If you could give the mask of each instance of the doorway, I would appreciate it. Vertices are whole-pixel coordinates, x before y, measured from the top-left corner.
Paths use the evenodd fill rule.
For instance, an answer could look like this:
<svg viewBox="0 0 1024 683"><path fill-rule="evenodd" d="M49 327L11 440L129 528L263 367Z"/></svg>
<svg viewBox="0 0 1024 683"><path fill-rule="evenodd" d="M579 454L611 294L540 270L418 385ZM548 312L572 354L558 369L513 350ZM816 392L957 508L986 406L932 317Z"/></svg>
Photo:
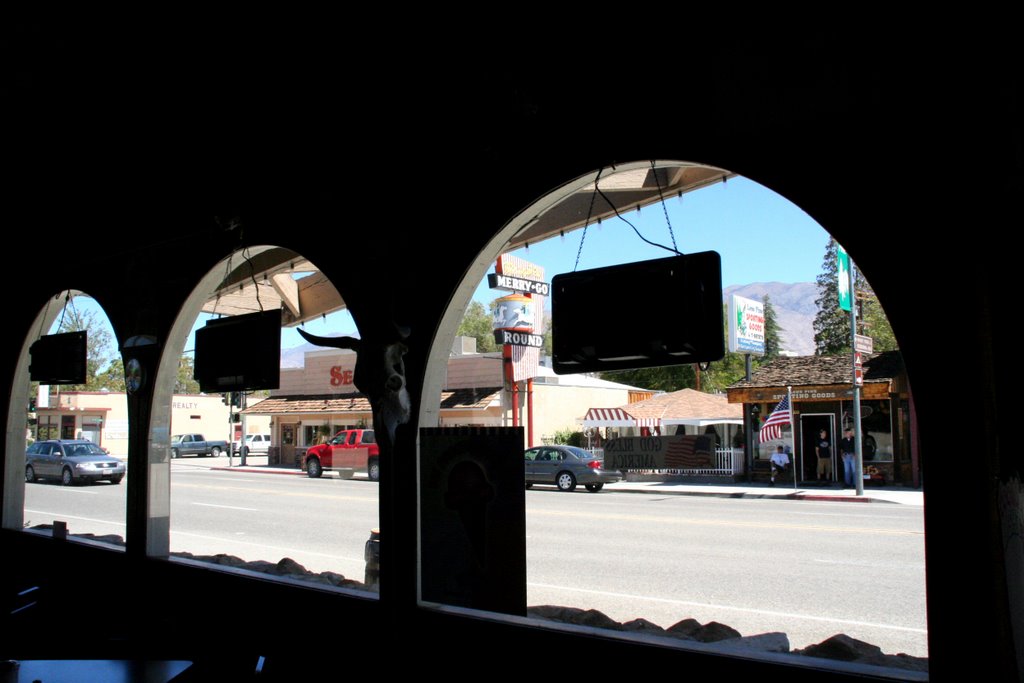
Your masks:
<svg viewBox="0 0 1024 683"><path fill-rule="evenodd" d="M814 482L819 480L818 471L818 459L816 449L819 444L820 432L824 431L827 440L830 446L830 452L829 456L830 468L826 475L825 483L831 483L835 481L836 470L835 437L835 415L831 413L805 414L800 415L801 433L801 450L803 454L801 471L804 481Z"/></svg>

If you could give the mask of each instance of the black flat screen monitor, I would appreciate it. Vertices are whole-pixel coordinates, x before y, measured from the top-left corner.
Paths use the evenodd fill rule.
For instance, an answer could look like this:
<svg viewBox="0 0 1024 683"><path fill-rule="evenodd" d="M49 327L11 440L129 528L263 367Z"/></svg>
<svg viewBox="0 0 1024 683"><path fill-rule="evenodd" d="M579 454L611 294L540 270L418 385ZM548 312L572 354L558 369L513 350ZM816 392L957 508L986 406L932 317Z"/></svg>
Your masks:
<svg viewBox="0 0 1024 683"><path fill-rule="evenodd" d="M280 308L269 311L242 315L212 320L195 332L195 366L194 376L203 392L216 393L279 388L281 315Z"/></svg>
<svg viewBox="0 0 1024 683"><path fill-rule="evenodd" d="M556 374L567 374L697 363L722 359L725 351L723 301L720 254L708 251L557 275L552 279L552 329L553 369Z"/></svg>
<svg viewBox="0 0 1024 683"><path fill-rule="evenodd" d="M31 381L37 381L46 385L75 384L85 384L87 371L87 331L77 331L43 336L31 345L29 373Z"/></svg>

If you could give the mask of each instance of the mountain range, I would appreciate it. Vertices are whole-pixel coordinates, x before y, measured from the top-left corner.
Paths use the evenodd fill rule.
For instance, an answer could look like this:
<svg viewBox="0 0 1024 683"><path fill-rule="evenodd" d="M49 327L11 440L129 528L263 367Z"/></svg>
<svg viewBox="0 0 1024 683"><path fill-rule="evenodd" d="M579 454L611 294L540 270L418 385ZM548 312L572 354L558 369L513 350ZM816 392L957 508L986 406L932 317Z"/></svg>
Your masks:
<svg viewBox="0 0 1024 683"><path fill-rule="evenodd" d="M812 355L815 349L814 340L813 321L817 311L815 300L818 296L817 285L812 282L796 283L762 282L743 285L732 285L724 288L723 293L725 302L733 294L760 301L767 294L776 313L780 329L780 345L782 350L797 355Z"/></svg>
<svg viewBox="0 0 1024 683"><path fill-rule="evenodd" d="M814 343L813 320L817 311L815 300L818 296L816 283L811 282L795 283L761 282L742 285L731 285L723 289L724 302L733 294L760 301L767 294L776 312L780 328L780 344L783 351L796 355L814 355ZM307 343L281 350L281 368L303 366L305 352L321 348Z"/></svg>

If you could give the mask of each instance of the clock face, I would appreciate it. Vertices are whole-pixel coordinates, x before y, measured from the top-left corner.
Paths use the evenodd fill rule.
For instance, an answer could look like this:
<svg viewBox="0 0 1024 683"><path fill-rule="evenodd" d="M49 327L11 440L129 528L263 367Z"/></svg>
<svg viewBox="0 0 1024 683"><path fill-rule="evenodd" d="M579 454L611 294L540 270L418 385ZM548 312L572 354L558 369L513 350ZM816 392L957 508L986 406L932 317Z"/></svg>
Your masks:
<svg viewBox="0 0 1024 683"><path fill-rule="evenodd" d="M129 393L133 393L143 386L144 382L144 375L141 363L137 359L133 358L128 360L125 366L125 380L126 388Z"/></svg>

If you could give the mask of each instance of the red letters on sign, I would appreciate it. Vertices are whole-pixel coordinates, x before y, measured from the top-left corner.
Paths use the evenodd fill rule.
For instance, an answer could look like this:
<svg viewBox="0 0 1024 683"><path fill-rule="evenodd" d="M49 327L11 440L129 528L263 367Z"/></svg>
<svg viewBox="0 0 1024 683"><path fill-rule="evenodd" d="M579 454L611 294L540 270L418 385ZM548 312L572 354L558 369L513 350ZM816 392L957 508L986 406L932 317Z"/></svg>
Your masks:
<svg viewBox="0 0 1024 683"><path fill-rule="evenodd" d="M330 370L331 378L330 382L332 386L351 385L353 381L353 374L352 370L344 370L344 372L340 366L333 366Z"/></svg>

